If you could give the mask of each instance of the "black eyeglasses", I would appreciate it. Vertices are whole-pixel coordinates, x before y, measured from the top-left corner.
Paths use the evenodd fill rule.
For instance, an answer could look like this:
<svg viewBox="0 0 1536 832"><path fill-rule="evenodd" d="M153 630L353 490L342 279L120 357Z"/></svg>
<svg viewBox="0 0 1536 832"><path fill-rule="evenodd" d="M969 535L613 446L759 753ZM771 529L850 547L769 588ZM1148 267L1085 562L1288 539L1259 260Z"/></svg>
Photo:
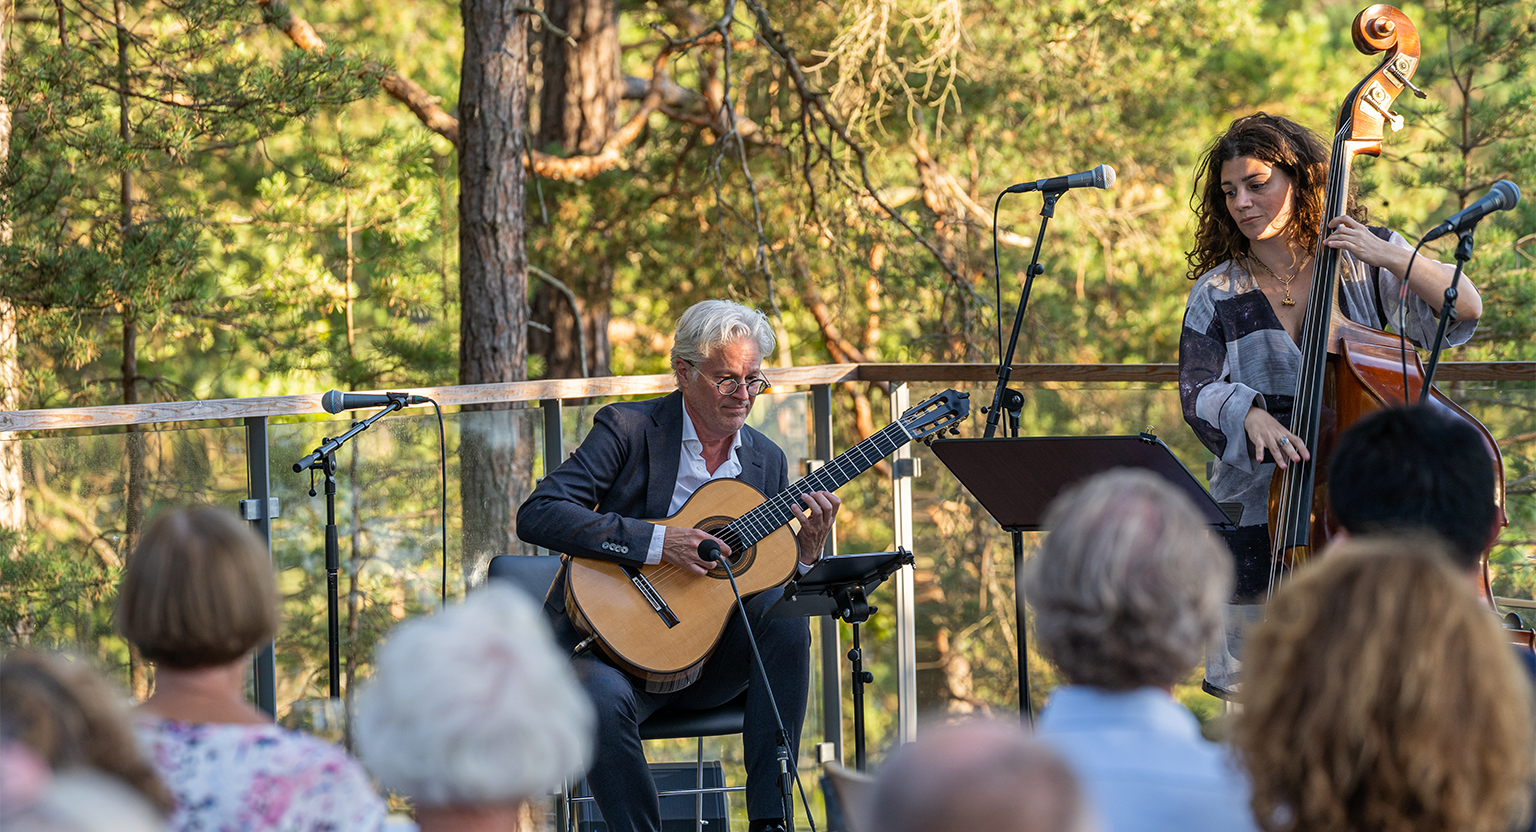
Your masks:
<svg viewBox="0 0 1536 832"><path fill-rule="evenodd" d="M719 393L723 396L731 396L740 388L744 386L749 396L758 396L771 386L770 382L764 378L759 377L742 382L732 378L727 378L713 383ZM691 362L685 362L697 372L699 372L696 365Z"/></svg>

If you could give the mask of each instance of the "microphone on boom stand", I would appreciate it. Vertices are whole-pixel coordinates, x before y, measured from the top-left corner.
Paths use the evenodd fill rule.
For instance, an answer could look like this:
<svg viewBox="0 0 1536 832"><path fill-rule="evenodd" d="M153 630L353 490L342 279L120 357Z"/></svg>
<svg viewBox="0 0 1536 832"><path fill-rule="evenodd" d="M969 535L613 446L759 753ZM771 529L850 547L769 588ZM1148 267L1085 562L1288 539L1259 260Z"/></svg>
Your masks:
<svg viewBox="0 0 1536 832"><path fill-rule="evenodd" d="M1116 181L1115 168L1102 164L1092 170L1016 184L1001 192L994 207L993 246L998 315L998 344L1000 357L997 374L997 383L991 405L984 411L987 415L984 439L994 439L999 425L1002 411L1008 411L1011 434L1016 438L1019 432L1019 417L1023 404L1023 394L1008 387L1012 364L1033 281L1044 269L1039 262L1042 241L1049 219L1053 217L1057 200L1068 190L1078 188L1107 188ZM1004 350L1001 327L1001 273L997 239L997 215L1003 194L1039 191L1043 196L1040 230L1035 239L1032 257L1028 267L1009 342ZM1027 634L1025 623L1025 599L1022 581L1023 550L1022 531L1011 530L1015 575L1017 643L1020 702L1020 714L1025 724L1032 726L1034 719L1029 686Z"/></svg>

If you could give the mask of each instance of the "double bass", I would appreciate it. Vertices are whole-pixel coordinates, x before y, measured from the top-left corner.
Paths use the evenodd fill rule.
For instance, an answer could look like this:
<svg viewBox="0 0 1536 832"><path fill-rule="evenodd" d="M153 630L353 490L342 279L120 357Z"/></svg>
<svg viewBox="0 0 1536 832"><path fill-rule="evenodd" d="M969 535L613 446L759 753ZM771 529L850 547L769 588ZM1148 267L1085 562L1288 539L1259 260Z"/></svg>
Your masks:
<svg viewBox="0 0 1536 832"><path fill-rule="evenodd" d="M1334 527L1327 513L1326 462L1336 436L1357 420L1377 409L1406 404L1423 385L1425 373L1416 351L1403 347L1401 337L1351 321L1340 311L1337 292L1341 252L1324 244L1331 222L1348 211L1351 167L1356 155L1380 156L1387 123L1400 130L1403 119L1391 110L1398 96L1408 89L1423 97L1411 81L1419 63L1420 43L1416 27L1401 10L1379 3L1366 8L1353 20L1352 35L1357 50L1368 55L1386 53L1378 67L1359 82L1344 100L1336 123L1317 250L1313 262L1312 288L1301 331L1301 361L1290 428L1312 451L1312 457L1276 471L1270 485L1271 593L1287 571L1303 563L1326 543ZM1497 527L1506 525L1503 461L1495 440L1481 423L1433 386L1421 404L1466 421L1477 429L1494 464ZM1482 557L1482 593L1492 605L1486 553ZM1530 631L1513 640L1530 645Z"/></svg>

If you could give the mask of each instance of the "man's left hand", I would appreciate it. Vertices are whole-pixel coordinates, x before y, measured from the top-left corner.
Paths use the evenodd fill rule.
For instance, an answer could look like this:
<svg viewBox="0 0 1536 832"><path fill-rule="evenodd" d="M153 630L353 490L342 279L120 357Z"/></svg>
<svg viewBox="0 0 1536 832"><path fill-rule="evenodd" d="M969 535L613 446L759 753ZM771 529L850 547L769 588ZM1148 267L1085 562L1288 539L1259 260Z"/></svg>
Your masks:
<svg viewBox="0 0 1536 832"><path fill-rule="evenodd" d="M805 506L804 511L799 504L791 504L791 508L801 526L797 535L800 562L807 565L814 564L821 557L825 542L832 529L841 501L834 493L827 491L818 491L801 495Z"/></svg>

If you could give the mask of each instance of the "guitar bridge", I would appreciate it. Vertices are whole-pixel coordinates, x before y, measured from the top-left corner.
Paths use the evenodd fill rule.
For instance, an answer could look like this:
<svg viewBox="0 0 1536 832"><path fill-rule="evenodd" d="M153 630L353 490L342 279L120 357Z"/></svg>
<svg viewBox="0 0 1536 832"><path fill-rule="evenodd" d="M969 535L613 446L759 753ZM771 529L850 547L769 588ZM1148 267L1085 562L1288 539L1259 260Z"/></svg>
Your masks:
<svg viewBox="0 0 1536 832"><path fill-rule="evenodd" d="M669 629L678 625L681 621L672 611L660 594L643 574L637 570L631 569L626 569L632 582L652 608L664 622Z"/></svg>

